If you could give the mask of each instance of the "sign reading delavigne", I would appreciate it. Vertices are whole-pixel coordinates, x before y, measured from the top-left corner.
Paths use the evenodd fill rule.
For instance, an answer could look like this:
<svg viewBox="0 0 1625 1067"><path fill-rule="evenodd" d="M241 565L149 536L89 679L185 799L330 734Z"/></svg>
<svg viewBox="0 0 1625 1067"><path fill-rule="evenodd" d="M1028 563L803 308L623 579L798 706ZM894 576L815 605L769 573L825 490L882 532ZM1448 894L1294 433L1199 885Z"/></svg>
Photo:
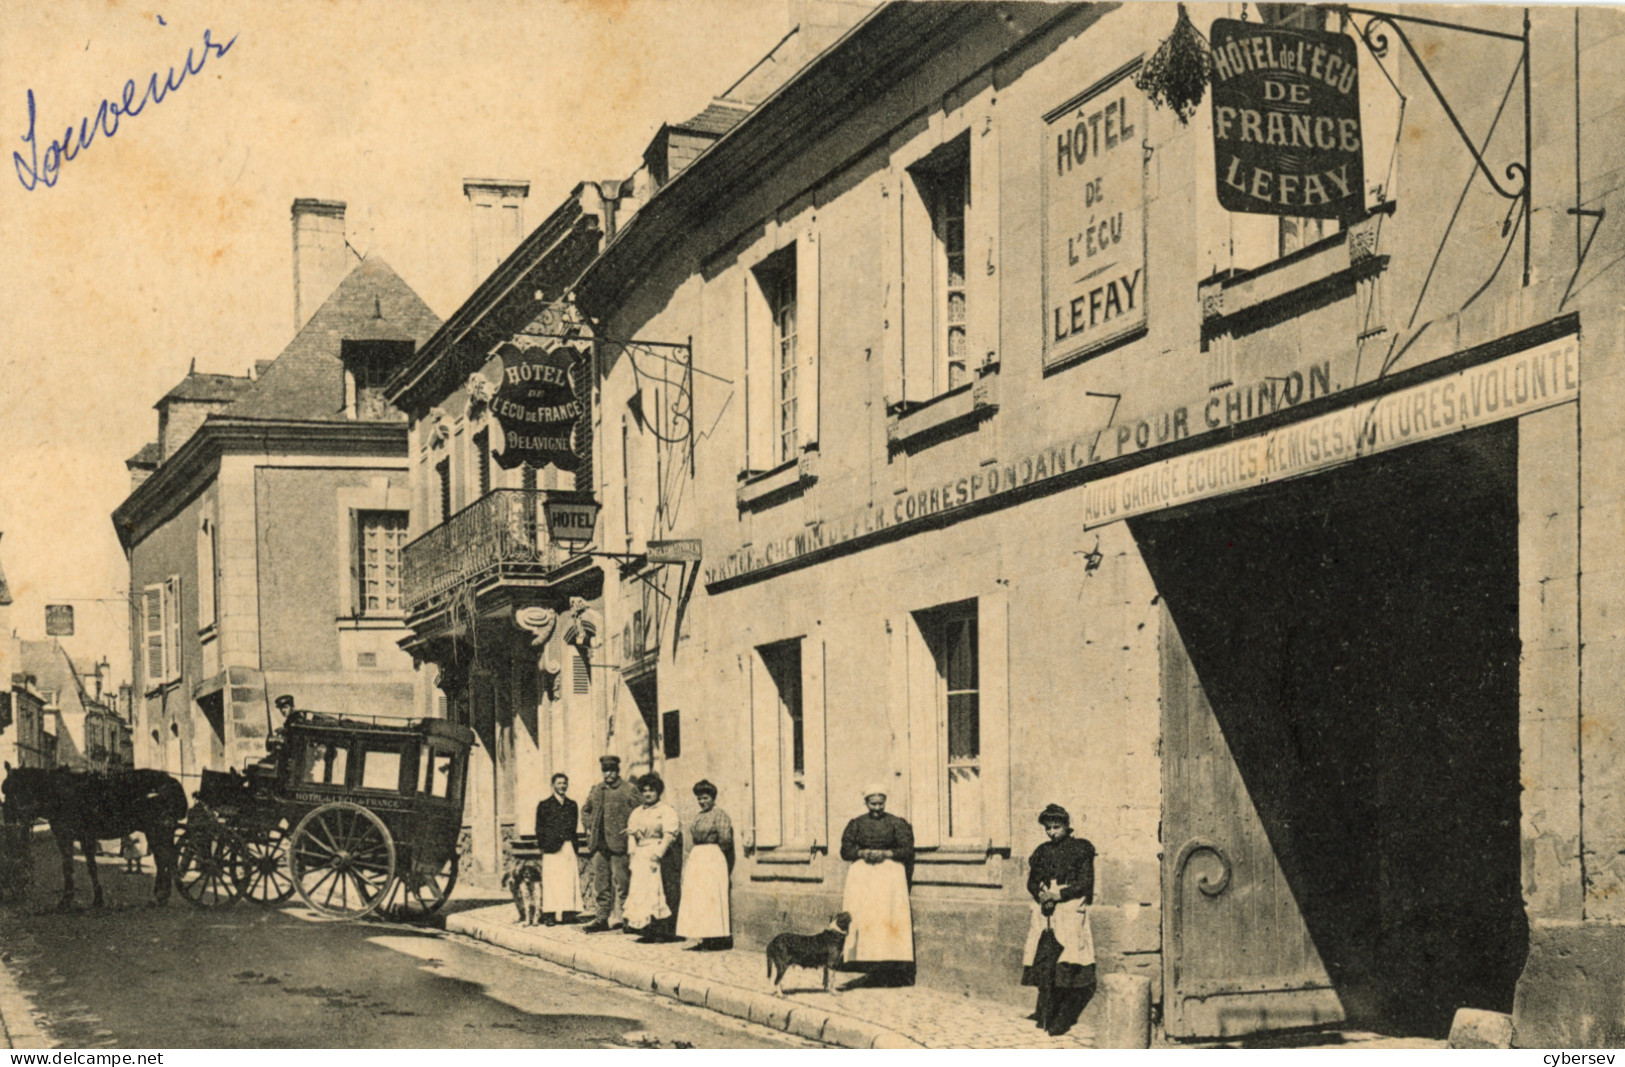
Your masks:
<svg viewBox="0 0 1625 1067"><path fill-rule="evenodd" d="M1365 202L1356 45L1348 35L1270 26L1222 18L1212 25L1212 110L1217 192L1220 205L1228 211L1320 218L1348 218L1360 214Z"/></svg>
<svg viewBox="0 0 1625 1067"><path fill-rule="evenodd" d="M549 464L567 472L576 470L590 446L585 424L589 404L590 374L587 349L560 344L545 348L525 348L507 341L496 349L502 361L502 379L489 405L502 430L504 449L495 456L499 465L508 470L526 462L537 469Z"/></svg>

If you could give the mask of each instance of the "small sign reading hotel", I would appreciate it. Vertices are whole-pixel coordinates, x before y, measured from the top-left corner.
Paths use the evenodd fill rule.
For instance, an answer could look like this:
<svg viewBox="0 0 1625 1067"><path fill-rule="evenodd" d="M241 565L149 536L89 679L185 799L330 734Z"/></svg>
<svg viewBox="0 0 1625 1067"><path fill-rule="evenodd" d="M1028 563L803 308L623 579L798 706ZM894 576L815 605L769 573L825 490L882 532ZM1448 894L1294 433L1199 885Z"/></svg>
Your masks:
<svg viewBox="0 0 1625 1067"><path fill-rule="evenodd" d="M1357 58L1354 40L1347 35L1270 26L1221 18L1212 25L1212 111L1217 191L1220 205L1228 211L1319 218L1347 218L1359 215L1365 202Z"/></svg>
<svg viewBox="0 0 1625 1067"><path fill-rule="evenodd" d="M1145 95L1133 86L1131 70L1115 75L1044 117L1044 366L1048 368L1111 345L1143 330L1147 326L1144 173Z"/></svg>

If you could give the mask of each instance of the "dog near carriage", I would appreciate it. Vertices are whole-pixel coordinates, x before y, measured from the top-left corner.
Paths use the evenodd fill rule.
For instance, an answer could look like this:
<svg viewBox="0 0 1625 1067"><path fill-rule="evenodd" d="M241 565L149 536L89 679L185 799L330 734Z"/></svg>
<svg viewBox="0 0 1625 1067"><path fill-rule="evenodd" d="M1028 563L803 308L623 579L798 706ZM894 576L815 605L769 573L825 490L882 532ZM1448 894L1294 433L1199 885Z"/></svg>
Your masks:
<svg viewBox="0 0 1625 1067"><path fill-rule="evenodd" d="M509 856L501 881L502 887L510 891L518 913L518 924L525 926L537 926L541 921L542 889L542 872L540 859Z"/></svg>
<svg viewBox="0 0 1625 1067"><path fill-rule="evenodd" d="M834 973L841 963L845 941L851 924L851 915L845 911L833 916L829 926L818 934L809 935L784 932L771 939L766 950L767 973L775 995L783 996L783 982L786 972L792 967L822 970L823 991L834 994Z"/></svg>

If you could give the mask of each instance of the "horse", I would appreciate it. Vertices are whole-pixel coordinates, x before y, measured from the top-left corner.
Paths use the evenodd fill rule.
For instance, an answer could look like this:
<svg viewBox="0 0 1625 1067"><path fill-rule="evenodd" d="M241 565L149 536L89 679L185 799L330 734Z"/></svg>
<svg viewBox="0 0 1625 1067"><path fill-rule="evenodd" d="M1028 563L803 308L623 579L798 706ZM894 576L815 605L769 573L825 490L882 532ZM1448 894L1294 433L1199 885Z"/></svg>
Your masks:
<svg viewBox="0 0 1625 1067"><path fill-rule="evenodd" d="M69 911L74 903L72 864L74 843L78 841L83 851L94 891L93 906L104 906L96 861L100 840L121 838L132 832L141 832L147 839L157 869L153 906L163 906L170 895L177 857L176 832L189 807L184 789L176 779L158 770L133 770L106 774L70 772L64 768L13 768L6 762L4 783L0 785L7 823L27 826L37 818L47 821L61 857L64 883L60 909Z"/></svg>

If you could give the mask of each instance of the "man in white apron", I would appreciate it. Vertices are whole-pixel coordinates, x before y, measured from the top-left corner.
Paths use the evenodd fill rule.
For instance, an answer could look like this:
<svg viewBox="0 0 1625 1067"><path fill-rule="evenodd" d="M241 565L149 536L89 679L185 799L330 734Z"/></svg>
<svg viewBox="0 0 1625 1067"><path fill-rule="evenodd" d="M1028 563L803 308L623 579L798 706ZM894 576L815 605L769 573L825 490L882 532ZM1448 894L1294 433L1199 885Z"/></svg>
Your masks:
<svg viewBox="0 0 1625 1067"><path fill-rule="evenodd" d="M913 830L907 821L885 812L886 798L885 786L873 785L865 788L866 813L849 821L842 836L841 857L849 863L842 908L852 917L843 952L843 960L873 974L877 980L912 985L914 970L912 919L908 890L914 855Z"/></svg>

